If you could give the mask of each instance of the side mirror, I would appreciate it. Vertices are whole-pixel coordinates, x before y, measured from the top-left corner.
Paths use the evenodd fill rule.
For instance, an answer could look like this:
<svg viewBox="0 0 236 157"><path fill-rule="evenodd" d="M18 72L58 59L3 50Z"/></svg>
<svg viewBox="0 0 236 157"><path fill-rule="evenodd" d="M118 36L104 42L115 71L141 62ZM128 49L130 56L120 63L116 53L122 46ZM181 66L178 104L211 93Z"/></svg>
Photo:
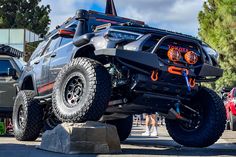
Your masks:
<svg viewBox="0 0 236 157"><path fill-rule="evenodd" d="M10 68L8 68L8 76L13 76L11 77L16 78L17 77L17 73L16 69Z"/></svg>
<svg viewBox="0 0 236 157"><path fill-rule="evenodd" d="M91 38L92 38L96 35L93 33L87 33L87 34L77 37L73 39L73 44L78 47L79 47L86 44L90 42Z"/></svg>
<svg viewBox="0 0 236 157"><path fill-rule="evenodd" d="M60 35L58 36L65 37L69 37L73 38L75 33L75 29L67 28L63 29L59 29L58 34Z"/></svg>

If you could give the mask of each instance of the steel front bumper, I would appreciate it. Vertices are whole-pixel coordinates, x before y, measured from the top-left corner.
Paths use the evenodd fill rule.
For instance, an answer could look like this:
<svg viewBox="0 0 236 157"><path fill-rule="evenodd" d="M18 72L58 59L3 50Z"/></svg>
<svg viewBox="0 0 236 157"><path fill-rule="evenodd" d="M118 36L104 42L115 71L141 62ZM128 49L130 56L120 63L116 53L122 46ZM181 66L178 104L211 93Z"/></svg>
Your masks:
<svg viewBox="0 0 236 157"><path fill-rule="evenodd" d="M100 55L117 57L123 61L133 65L133 66L144 67L143 69L145 72L145 67L148 67L153 70L163 71L168 72L168 68L172 65L169 65L161 61L161 60L156 54L147 52L139 51L133 51L110 48L108 49L103 49L97 50L95 51L95 55ZM199 81L206 82L210 81L214 81L221 77L223 74L223 70L217 67L208 64L204 64L193 69L188 69L189 71L189 76L194 77Z"/></svg>

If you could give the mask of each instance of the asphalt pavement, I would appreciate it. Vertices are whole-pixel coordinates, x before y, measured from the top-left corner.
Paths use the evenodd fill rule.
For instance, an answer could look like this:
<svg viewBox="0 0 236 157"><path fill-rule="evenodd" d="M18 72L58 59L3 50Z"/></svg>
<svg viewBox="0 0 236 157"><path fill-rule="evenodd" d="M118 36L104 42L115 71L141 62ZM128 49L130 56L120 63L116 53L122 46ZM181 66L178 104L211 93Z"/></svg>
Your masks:
<svg viewBox="0 0 236 157"><path fill-rule="evenodd" d="M127 140L128 141L123 142L121 146L122 150L122 154L94 154L72 155L68 155L50 152L45 151L37 149L34 147L40 144L40 138L34 142L20 142L15 140L14 137L0 137L0 157L69 157L74 156L72 157L83 156L123 156L168 156L168 157L172 156L176 157L177 156L182 156L186 157L191 156L195 157L202 156L213 156L236 156L236 132L229 131L225 131L221 139L219 139L217 143L207 148L191 148L183 147L172 140L168 135L166 131L165 127L159 127L159 137L142 137L141 134L144 130L144 126L134 126L131 135Z"/></svg>

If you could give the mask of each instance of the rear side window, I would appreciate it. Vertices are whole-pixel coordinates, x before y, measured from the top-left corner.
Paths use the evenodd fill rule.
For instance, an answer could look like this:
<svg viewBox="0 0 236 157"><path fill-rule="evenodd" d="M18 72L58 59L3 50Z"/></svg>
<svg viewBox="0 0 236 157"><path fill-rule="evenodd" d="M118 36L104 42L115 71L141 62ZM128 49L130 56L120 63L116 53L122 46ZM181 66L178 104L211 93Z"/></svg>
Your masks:
<svg viewBox="0 0 236 157"><path fill-rule="evenodd" d="M60 40L60 38L59 37L55 37L54 39L53 37L45 50L42 55L46 54L53 51L54 50L58 47Z"/></svg>
<svg viewBox="0 0 236 157"><path fill-rule="evenodd" d="M49 46L48 52L50 52L54 50L56 50L54 49L58 47L58 43L60 42L60 38L58 37L59 38L52 39L52 40Z"/></svg>
<svg viewBox="0 0 236 157"><path fill-rule="evenodd" d="M41 42L36 49L32 55L30 59L30 61L34 60L36 58L41 55L43 51L47 45L48 44L48 40Z"/></svg>
<svg viewBox="0 0 236 157"><path fill-rule="evenodd" d="M1 64L0 69L0 77L4 77L8 76L8 70L9 68L13 68L13 67L10 61L8 60L0 60L0 66Z"/></svg>
<svg viewBox="0 0 236 157"><path fill-rule="evenodd" d="M60 44L60 47L69 43L72 42L73 38L67 38L63 37Z"/></svg>
<svg viewBox="0 0 236 157"><path fill-rule="evenodd" d="M236 98L236 89L234 89L233 93L233 97Z"/></svg>

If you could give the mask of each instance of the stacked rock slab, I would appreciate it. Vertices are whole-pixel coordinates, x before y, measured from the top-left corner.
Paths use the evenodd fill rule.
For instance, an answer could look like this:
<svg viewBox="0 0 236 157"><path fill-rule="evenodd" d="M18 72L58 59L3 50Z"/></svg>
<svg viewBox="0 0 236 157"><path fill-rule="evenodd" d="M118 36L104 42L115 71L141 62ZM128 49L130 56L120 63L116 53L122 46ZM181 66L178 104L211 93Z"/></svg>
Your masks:
<svg viewBox="0 0 236 157"><path fill-rule="evenodd" d="M92 153L121 153L120 143L116 128L115 126L98 122L92 122L90 121L85 123L64 123L59 125L55 128L53 130L47 131L42 135L42 141L39 147L41 149L54 152L69 154Z"/></svg>

